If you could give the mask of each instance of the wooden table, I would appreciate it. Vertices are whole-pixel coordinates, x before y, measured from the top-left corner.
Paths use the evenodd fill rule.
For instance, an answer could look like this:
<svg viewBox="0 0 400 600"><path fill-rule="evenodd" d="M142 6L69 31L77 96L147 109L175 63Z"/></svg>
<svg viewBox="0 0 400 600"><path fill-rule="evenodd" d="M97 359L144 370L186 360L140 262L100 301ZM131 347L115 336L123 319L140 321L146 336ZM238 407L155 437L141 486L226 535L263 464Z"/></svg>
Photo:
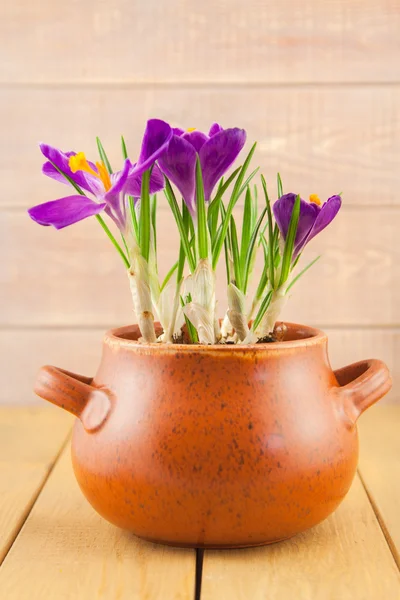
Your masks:
<svg viewBox="0 0 400 600"><path fill-rule="evenodd" d="M230 551L206 551L203 555L192 550L169 548L145 542L108 524L95 513L83 497L74 479L69 456L69 436L72 420L60 410L51 407L28 409L0 408L0 600L194 600L197 567L197 598L204 600L400 600L400 407L385 406L373 408L360 419L361 451L359 474L346 499L336 513L321 525L288 541L261 548Z"/></svg>

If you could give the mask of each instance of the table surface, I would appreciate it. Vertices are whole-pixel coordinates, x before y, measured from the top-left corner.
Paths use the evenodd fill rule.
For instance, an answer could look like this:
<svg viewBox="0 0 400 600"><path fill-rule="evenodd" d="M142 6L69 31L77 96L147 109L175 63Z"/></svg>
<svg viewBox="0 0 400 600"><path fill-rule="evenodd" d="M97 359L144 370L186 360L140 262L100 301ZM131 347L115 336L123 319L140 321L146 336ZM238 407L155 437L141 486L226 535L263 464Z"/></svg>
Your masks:
<svg viewBox="0 0 400 600"><path fill-rule="evenodd" d="M206 600L400 600L400 435L400 406L373 407L362 417L359 424L361 443L359 472L347 497L337 511L322 524L290 540L261 548L224 551L204 551L204 555L189 549L175 549L145 542L109 524L96 514L81 494L73 474L69 454L69 441L72 419L60 410L51 407L0 408L0 600L192 600L196 597Z"/></svg>

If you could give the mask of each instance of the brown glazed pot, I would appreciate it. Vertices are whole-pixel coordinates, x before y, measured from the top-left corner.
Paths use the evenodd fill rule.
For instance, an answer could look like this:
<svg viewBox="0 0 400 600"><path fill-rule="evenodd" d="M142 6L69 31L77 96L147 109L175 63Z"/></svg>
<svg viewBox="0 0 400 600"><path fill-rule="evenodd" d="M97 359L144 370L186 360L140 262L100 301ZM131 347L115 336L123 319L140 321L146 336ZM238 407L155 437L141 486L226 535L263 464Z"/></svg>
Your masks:
<svg viewBox="0 0 400 600"><path fill-rule="evenodd" d="M327 355L327 338L323 331L288 323L285 341L251 346L214 346L141 344L137 342L139 328L131 326L111 331L105 335L101 365L94 379L75 375L53 367L42 367L35 388L36 394L76 414L72 448L73 465L78 482L89 502L105 519L148 540L179 546L210 547L235 547L259 545L285 539L315 525L333 512L349 490L357 466L358 448L356 421L359 415L390 389L391 381L387 367L380 360L366 360L332 372Z"/></svg>

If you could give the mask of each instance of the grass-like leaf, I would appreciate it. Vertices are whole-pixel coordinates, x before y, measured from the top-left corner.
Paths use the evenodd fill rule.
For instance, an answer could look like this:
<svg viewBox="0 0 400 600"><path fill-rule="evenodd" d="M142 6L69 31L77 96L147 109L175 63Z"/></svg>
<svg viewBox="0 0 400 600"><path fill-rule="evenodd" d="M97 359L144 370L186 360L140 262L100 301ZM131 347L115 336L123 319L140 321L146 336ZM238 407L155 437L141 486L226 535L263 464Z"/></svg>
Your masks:
<svg viewBox="0 0 400 600"><path fill-rule="evenodd" d="M99 155L101 160L105 165L107 169L109 174L112 174L112 169L109 161L103 146L99 137L96 137L96 139Z"/></svg>
<svg viewBox="0 0 400 600"><path fill-rule="evenodd" d="M208 236L207 224L206 207L205 202L203 181L199 157L197 155L196 164L196 199L197 221L197 240L199 256L200 259L207 259L209 251Z"/></svg>
<svg viewBox="0 0 400 600"><path fill-rule="evenodd" d="M173 214L177 225L181 241L183 248L191 273L195 272L196 265L192 250L189 243L188 236L185 230L184 222L174 193L170 183L167 177L165 177L165 185L164 192ZM189 232L190 230L190 223L189 225Z"/></svg>
<svg viewBox="0 0 400 600"><path fill-rule="evenodd" d="M253 218L253 203L251 194L249 186L247 187L243 212L242 229L241 237L240 254L240 268L242 273L244 273L246 258L247 251L249 244L253 228L252 220Z"/></svg>
<svg viewBox="0 0 400 600"><path fill-rule="evenodd" d="M242 281L240 265L240 259L238 243L236 225L233 216L231 216L230 231L231 248L233 261L234 270L235 278L235 284L238 289L242 291Z"/></svg>
<svg viewBox="0 0 400 600"><path fill-rule="evenodd" d="M256 148L256 142L252 147L245 161L238 174L226 211L226 215L221 232L220 233L216 242L213 253L212 262L213 269L215 270L221 253L224 242L230 223L230 219L234 207L239 199L244 177Z"/></svg>
<svg viewBox="0 0 400 600"><path fill-rule="evenodd" d="M128 155L125 141L124 136L121 135L121 146L123 158L126 160L128 157Z"/></svg>
<svg viewBox="0 0 400 600"><path fill-rule="evenodd" d="M281 274L279 283L279 287L284 284L287 280L290 272L296 234L299 220L300 210L300 196L297 195L293 208L285 243L284 251L282 259Z"/></svg>
<svg viewBox="0 0 400 600"><path fill-rule="evenodd" d="M176 261L175 263L168 272L165 277L160 288L160 292L162 292L170 280L176 270L178 269L179 261Z"/></svg>
<svg viewBox="0 0 400 600"><path fill-rule="evenodd" d="M157 197L154 193L151 198L150 200L151 222L152 227L153 231L154 247L155 252L157 252L157 228L156 224L157 208Z"/></svg>
<svg viewBox="0 0 400 600"><path fill-rule="evenodd" d="M248 244L244 268L242 272L242 280L243 290L244 294L246 294L252 262L253 262L253 255L260 228L263 220L267 211L267 207L265 207L262 212L260 216L252 233L250 240Z"/></svg>
<svg viewBox="0 0 400 600"><path fill-rule="evenodd" d="M289 291L293 286L308 269L314 265L321 257L321 255L319 255L312 261L299 273L297 275L291 282L287 288L285 293L288 293Z"/></svg>
<svg viewBox="0 0 400 600"><path fill-rule="evenodd" d="M277 186L278 198L280 198L283 194L283 190L282 181L279 173L277 173Z"/></svg>
<svg viewBox="0 0 400 600"><path fill-rule="evenodd" d="M191 343L196 344L199 342L197 331L193 324L192 323L184 313L184 316L188 334ZM180 297L181 301L181 305L183 309L186 304L191 303L192 299L191 294L188 294L186 298L186 303L182 296Z"/></svg>
<svg viewBox="0 0 400 600"><path fill-rule="evenodd" d="M268 194L267 187L265 179L263 175L261 175L261 179L264 193L267 211L268 223L268 239L269 243L268 256L268 278L270 282L272 289L275 289L275 275L274 252L275 242L273 228L272 213L270 201Z"/></svg>
<svg viewBox="0 0 400 600"><path fill-rule="evenodd" d="M266 295L263 300L261 304L257 314L254 320L252 325L252 329L254 332L256 328L257 328L265 314L271 302L273 292L271 289Z"/></svg>
<svg viewBox="0 0 400 600"><path fill-rule="evenodd" d="M141 254L147 263L149 259L150 245L151 210L150 203L149 183L150 181L150 169L143 173L141 187L141 195L139 221L139 245Z"/></svg>

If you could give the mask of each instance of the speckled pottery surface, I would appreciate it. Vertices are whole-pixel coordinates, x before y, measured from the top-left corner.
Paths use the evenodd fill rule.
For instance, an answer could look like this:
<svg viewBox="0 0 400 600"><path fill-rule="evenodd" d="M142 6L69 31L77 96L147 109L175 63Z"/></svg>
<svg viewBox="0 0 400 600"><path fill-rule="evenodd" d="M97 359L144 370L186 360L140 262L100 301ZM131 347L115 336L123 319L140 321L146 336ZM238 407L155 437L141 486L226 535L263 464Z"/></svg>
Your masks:
<svg viewBox="0 0 400 600"><path fill-rule="evenodd" d="M391 388L390 376L386 366L379 360L366 360L333 372L327 356L327 337L322 331L288 323L285 341L251 346L218 346L138 344L138 328L132 325L105 334L101 364L93 380L51 367L42 367L34 390L41 396L78 416L74 429L72 451L73 466L79 485L90 503L104 518L149 540L179 546L208 547L238 547L264 544L287 538L316 524L332 513L347 493L355 473L358 455L356 419L369 406L381 398Z"/></svg>

